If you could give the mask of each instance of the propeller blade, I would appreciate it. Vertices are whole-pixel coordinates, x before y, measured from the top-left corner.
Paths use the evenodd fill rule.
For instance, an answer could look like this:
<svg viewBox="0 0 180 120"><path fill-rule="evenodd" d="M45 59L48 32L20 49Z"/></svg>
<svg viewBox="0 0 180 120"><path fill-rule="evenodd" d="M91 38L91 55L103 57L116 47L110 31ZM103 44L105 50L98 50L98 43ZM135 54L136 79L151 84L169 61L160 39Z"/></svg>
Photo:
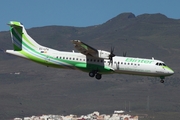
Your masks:
<svg viewBox="0 0 180 120"><path fill-rule="evenodd" d="M114 51L114 47L111 47L111 49L109 57L112 61L112 57L114 57L115 56Z"/></svg>
<svg viewBox="0 0 180 120"><path fill-rule="evenodd" d="M114 47L111 47L111 53L112 55L114 51Z"/></svg>
<svg viewBox="0 0 180 120"><path fill-rule="evenodd" d="M1 49L0 48L0 52L6 53L5 50Z"/></svg>
<svg viewBox="0 0 180 120"><path fill-rule="evenodd" d="M126 53L128 52L123 52L123 57L126 57Z"/></svg>
<svg viewBox="0 0 180 120"><path fill-rule="evenodd" d="M110 62L112 66L113 62L113 57L115 56L114 51L114 47L111 47L110 55L109 56L109 61L110 59L109 64L110 66Z"/></svg>

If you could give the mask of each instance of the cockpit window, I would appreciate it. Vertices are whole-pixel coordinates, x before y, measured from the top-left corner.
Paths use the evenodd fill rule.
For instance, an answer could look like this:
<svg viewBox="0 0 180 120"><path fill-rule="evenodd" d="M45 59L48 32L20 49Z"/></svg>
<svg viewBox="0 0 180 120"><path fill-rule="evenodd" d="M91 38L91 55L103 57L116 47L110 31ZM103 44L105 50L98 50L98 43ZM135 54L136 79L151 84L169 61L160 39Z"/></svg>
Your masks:
<svg viewBox="0 0 180 120"><path fill-rule="evenodd" d="M161 63L157 62L156 65L159 66L166 66L166 64L165 63Z"/></svg>
<svg viewBox="0 0 180 120"><path fill-rule="evenodd" d="M165 62L164 64L163 62L163 66L166 66Z"/></svg>

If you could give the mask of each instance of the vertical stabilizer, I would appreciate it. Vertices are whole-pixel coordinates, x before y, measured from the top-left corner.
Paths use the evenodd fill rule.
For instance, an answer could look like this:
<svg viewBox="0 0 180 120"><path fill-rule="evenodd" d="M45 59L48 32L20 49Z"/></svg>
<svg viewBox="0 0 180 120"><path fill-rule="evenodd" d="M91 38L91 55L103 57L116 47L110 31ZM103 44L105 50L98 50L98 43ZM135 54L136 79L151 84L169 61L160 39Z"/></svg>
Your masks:
<svg viewBox="0 0 180 120"><path fill-rule="evenodd" d="M15 21L10 21L8 25L10 26L10 31L13 45L14 49L14 51L29 50L29 49L34 50L32 49L37 49L41 46L31 38L27 33L22 23Z"/></svg>

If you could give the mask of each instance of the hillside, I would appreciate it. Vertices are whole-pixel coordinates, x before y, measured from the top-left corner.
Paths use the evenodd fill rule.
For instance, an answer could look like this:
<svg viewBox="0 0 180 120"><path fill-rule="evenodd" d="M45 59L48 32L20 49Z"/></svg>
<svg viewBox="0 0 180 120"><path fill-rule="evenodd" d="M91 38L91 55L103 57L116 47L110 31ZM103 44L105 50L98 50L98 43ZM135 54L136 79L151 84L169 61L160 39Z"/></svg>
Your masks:
<svg viewBox="0 0 180 120"><path fill-rule="evenodd" d="M180 20L171 19L161 14L145 14L137 16L131 13L123 13L101 24L87 27L55 26L47 26L28 29L27 32L39 43L46 46L60 50L72 51L74 48L70 40L78 39L98 49L101 49L109 51L111 46L115 46L115 55L121 55L125 52L127 52L127 56L142 57L149 58L153 57L162 60L174 70L175 74L171 77L166 78L165 84L159 84L159 78L155 78L123 75L104 75L101 81L96 81L95 79L89 78L87 73L83 73L79 71L55 69L56 68L50 68L19 58L0 52L0 104L0 118L3 119L17 117L51 113L56 114L68 114L72 113L77 114L85 114L97 110L103 113L110 113L114 110L123 109L129 110L128 105L130 102L130 109L134 114L147 113L151 116L155 116L160 119L164 117L169 118L172 114L179 117L180 108L178 92L180 89L180 77L179 73L180 69L178 64L180 60L180 48L179 50L180 42ZM12 49L12 46L9 31L0 32L0 50ZM147 103L148 95L150 104ZM20 72L20 75L14 74Z"/></svg>

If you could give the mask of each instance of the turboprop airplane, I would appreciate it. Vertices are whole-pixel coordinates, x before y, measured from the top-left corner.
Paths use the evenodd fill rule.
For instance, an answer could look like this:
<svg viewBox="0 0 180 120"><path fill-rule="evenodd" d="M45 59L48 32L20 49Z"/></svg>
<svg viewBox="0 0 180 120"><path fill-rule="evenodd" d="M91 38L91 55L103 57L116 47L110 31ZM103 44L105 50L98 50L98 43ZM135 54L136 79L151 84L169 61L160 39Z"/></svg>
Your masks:
<svg viewBox="0 0 180 120"><path fill-rule="evenodd" d="M39 44L28 35L22 23L15 21L10 21L8 25L10 26L10 31L14 50L6 50L6 54L7 53L28 59L37 63L43 64L43 65L52 67L69 69L80 70L86 72L88 72L90 77L94 77L98 80L102 78L102 74L110 74L114 73L125 74L145 76L159 77L161 78L160 82L164 84L164 78L167 76L173 75L174 71L170 68L163 62L159 60L155 60L154 58L150 59L141 58L137 58L121 56L117 56L113 53L114 49L110 49L112 50L110 52L102 50L98 50L84 43L79 40L72 40L72 42L77 50L80 52L78 53L73 51L71 52L60 51L52 49L48 47L43 46Z"/></svg>

